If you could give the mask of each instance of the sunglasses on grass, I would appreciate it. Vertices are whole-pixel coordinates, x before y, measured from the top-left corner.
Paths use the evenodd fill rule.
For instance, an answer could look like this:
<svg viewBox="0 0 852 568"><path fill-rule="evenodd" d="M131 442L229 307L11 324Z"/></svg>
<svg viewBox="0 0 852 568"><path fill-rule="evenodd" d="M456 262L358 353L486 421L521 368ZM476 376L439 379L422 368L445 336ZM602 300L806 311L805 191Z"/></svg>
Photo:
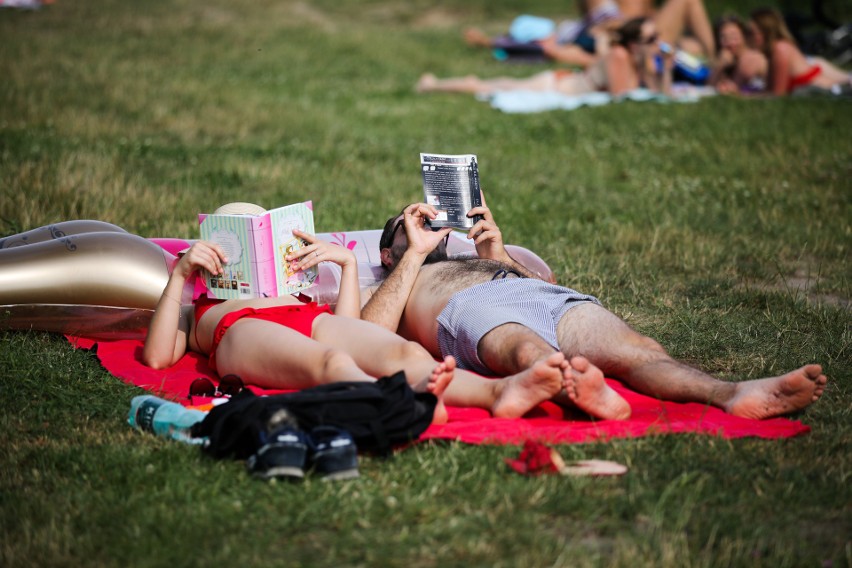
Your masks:
<svg viewBox="0 0 852 568"><path fill-rule="evenodd" d="M201 377L194 380L190 385L189 392L189 397L229 397L240 393L245 387L243 382L239 376L230 374L220 378L218 386L210 379L205 377Z"/></svg>

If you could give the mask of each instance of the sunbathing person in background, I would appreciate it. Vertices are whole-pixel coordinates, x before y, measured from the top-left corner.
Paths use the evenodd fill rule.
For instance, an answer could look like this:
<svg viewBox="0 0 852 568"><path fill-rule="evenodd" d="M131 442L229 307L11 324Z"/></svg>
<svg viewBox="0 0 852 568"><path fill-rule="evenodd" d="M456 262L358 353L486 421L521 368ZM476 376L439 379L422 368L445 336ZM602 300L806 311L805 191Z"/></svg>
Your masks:
<svg viewBox="0 0 852 568"><path fill-rule="evenodd" d="M563 70L545 71L526 78L505 77L485 79L473 75L462 77L440 79L429 73L422 75L416 87L419 92L457 92L489 95L502 91L551 91L569 95L579 95L602 91L618 96L641 86L665 94L670 93L672 77L672 53L659 41L654 22L648 19L634 19L621 26L616 33L617 39L606 55L582 72Z"/></svg>
<svg viewBox="0 0 852 568"><path fill-rule="evenodd" d="M753 35L755 47L763 52L769 61L768 89L772 94L779 95L790 94L800 89L810 87L833 92L852 92L852 77L849 73L838 68L822 58L808 58L801 52L781 16L775 9L764 8L752 11L749 26Z"/></svg>
<svg viewBox="0 0 852 568"><path fill-rule="evenodd" d="M614 0L578 0L581 20L567 20L556 23L544 18L539 18L526 15L516 18L510 27L508 36L490 37L478 28L467 28L464 33L465 40L469 45L494 49L502 49L509 53L513 50L528 53L531 47L537 46L542 56L564 64L587 68L608 51L610 32L622 24L624 20L617 4Z"/></svg>
<svg viewBox="0 0 852 568"><path fill-rule="evenodd" d="M587 68L607 53L613 36L617 29L629 20L639 18L651 19L659 31L662 40L691 54L709 59L714 58L715 50L713 31L702 0L667 0L657 9L651 0L578 0L581 20L565 20L557 24L545 18L522 16L515 19L507 36L492 38L477 28L467 28L464 33L465 40L469 45L494 49L518 50L524 52L524 45L538 45L543 56L558 62ZM692 35L684 35L687 29ZM549 28L544 22L550 22Z"/></svg>
<svg viewBox="0 0 852 568"><path fill-rule="evenodd" d="M653 0L618 0L619 9L625 19L644 18L652 19L662 41L679 48L693 55L711 60L715 57L716 48L713 31L703 0L667 0L657 9ZM691 34L686 35L687 29Z"/></svg>
<svg viewBox="0 0 852 568"><path fill-rule="evenodd" d="M768 71L768 63L766 57L763 53L748 44L751 34L745 23L738 17L734 15L722 17L716 24L716 36L719 49L710 82L720 94L759 93L765 90Z"/></svg>
<svg viewBox="0 0 852 568"><path fill-rule="evenodd" d="M482 373L513 374L561 352L576 369L599 372L623 381L638 392L667 401L708 403L740 417L762 419L802 410L821 397L828 381L820 365L809 364L780 376L737 382L723 381L672 358L658 342L635 331L594 298L571 289L538 280L511 257L503 245L501 233L488 207L472 208L467 215L484 215L467 233L475 242L478 258L447 260L444 239L450 228L434 232L425 222L436 217L435 207L420 203L410 205L387 221L380 243L382 263L390 273L363 308L363 317L424 345L435 356L454 355L459 366Z"/></svg>
<svg viewBox="0 0 852 568"><path fill-rule="evenodd" d="M248 384L277 389L300 389L336 381L371 381L403 370L414 390L433 392L439 400L434 419L435 423L446 422L447 416L442 400L451 405L485 408L497 417L520 417L539 403L566 392L568 400L581 409L596 409L601 393L609 394L600 374L588 369L571 369L561 354L544 359L535 366L503 379L489 379L455 368L454 357L444 357L439 364L421 345L406 340L392 332L360 319L360 296L355 255L345 247L333 245L301 232L295 234L311 243L287 257L298 270L309 268L321 262L334 262L342 267L341 282L336 315L326 306L302 302L292 296L221 301L201 297L191 305L182 305L179 299L186 280L195 270L204 269L219 275L227 261L221 247L202 241L195 243L175 266L154 313L143 350L143 363L158 370L174 365L188 350L209 355L211 367L221 375L235 374Z"/></svg>

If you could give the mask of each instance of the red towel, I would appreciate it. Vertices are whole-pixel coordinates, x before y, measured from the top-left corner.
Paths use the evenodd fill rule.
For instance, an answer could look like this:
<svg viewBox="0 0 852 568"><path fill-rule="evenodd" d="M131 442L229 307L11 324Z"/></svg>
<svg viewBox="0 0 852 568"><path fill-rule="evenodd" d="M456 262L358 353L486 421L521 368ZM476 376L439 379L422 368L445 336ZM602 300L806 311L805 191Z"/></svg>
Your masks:
<svg viewBox="0 0 852 568"><path fill-rule="evenodd" d="M633 410L631 418L624 421L594 420L579 412L566 410L553 403L544 402L520 419L493 419L486 410L449 407L449 423L441 425L432 425L420 439L450 439L472 444L517 444L530 440L552 443L574 443L672 433L700 433L728 438L757 437L769 439L791 437L809 432L810 428L798 421L782 418L755 420L730 415L716 408L701 404L664 402L631 391L617 381L607 379L609 384L627 400ZM142 342L137 340L97 341L83 338L67 337L78 348L90 349L97 345L97 355L104 367L112 374L126 382L186 404L198 404L205 401L187 399L189 385L194 379L204 376L219 381L207 364L206 357L189 352L174 366L165 370L154 370L141 363ZM269 394L283 391L269 391L251 387L256 394Z"/></svg>

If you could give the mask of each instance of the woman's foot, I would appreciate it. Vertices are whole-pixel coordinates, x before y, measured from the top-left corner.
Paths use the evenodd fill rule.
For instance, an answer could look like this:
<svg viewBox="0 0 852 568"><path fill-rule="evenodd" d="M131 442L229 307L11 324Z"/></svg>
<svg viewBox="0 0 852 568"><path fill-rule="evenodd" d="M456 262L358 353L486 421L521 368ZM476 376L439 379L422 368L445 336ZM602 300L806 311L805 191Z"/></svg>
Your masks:
<svg viewBox="0 0 852 568"><path fill-rule="evenodd" d="M416 92L429 92L435 90L435 86L437 85L437 78L434 74L428 73L424 73L417 82L416 87Z"/></svg>
<svg viewBox="0 0 852 568"><path fill-rule="evenodd" d="M448 356L434 368L426 386L426 390L436 396L438 401L434 411L432 424L445 424L448 420L448 413L445 406L443 398L444 391L453 379L456 366L456 361L452 356Z"/></svg>
<svg viewBox="0 0 852 568"><path fill-rule="evenodd" d="M466 28L463 34L465 41L470 45L476 47L492 47L492 41L490 37L482 31L476 28Z"/></svg>

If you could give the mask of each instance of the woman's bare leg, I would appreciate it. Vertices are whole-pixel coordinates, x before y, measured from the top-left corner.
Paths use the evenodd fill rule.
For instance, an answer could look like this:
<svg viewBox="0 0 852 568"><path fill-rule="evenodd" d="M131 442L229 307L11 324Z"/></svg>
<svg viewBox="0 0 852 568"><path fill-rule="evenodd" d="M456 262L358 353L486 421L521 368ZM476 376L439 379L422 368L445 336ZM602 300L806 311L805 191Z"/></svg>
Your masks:
<svg viewBox="0 0 852 568"><path fill-rule="evenodd" d="M482 47L489 48L493 46L493 39L480 29L471 27L464 30L463 36L467 44L476 47Z"/></svg>
<svg viewBox="0 0 852 568"><path fill-rule="evenodd" d="M712 27L704 5L703 0L667 0L654 16L654 21L661 37L665 41L674 44L680 39L686 29L690 30L702 45L704 51L703 55L709 58L715 57L715 40Z"/></svg>
<svg viewBox="0 0 852 568"><path fill-rule="evenodd" d="M359 367L372 376L378 377L390 375L403 369L409 382L415 390L429 390L429 382L439 364L425 348L379 326L357 319L335 316L316 319L312 336L317 340L351 355ZM465 370L455 369L455 360L451 363L455 378L445 387L444 396L445 403L452 406L483 408L500 417L520 417L542 401L552 398L562 390L562 360L544 360L517 374L501 379L490 379ZM440 364L450 365L446 359Z"/></svg>
<svg viewBox="0 0 852 568"><path fill-rule="evenodd" d="M241 377L246 383L265 388L292 389L301 389L337 381L374 381L374 377L362 370L351 356L341 350L320 343L280 324L256 319L243 319L235 323L224 336L216 352L216 363L220 375L235 374ZM329 319L333 316L319 316Z"/></svg>
<svg viewBox="0 0 852 568"><path fill-rule="evenodd" d="M545 71L526 78L500 77L489 79L483 79L473 75L462 77L456 77L441 79L430 73L422 75L416 86L418 92L456 92L478 94L489 94L499 91L528 90L537 91L555 90L555 82L553 72Z"/></svg>

